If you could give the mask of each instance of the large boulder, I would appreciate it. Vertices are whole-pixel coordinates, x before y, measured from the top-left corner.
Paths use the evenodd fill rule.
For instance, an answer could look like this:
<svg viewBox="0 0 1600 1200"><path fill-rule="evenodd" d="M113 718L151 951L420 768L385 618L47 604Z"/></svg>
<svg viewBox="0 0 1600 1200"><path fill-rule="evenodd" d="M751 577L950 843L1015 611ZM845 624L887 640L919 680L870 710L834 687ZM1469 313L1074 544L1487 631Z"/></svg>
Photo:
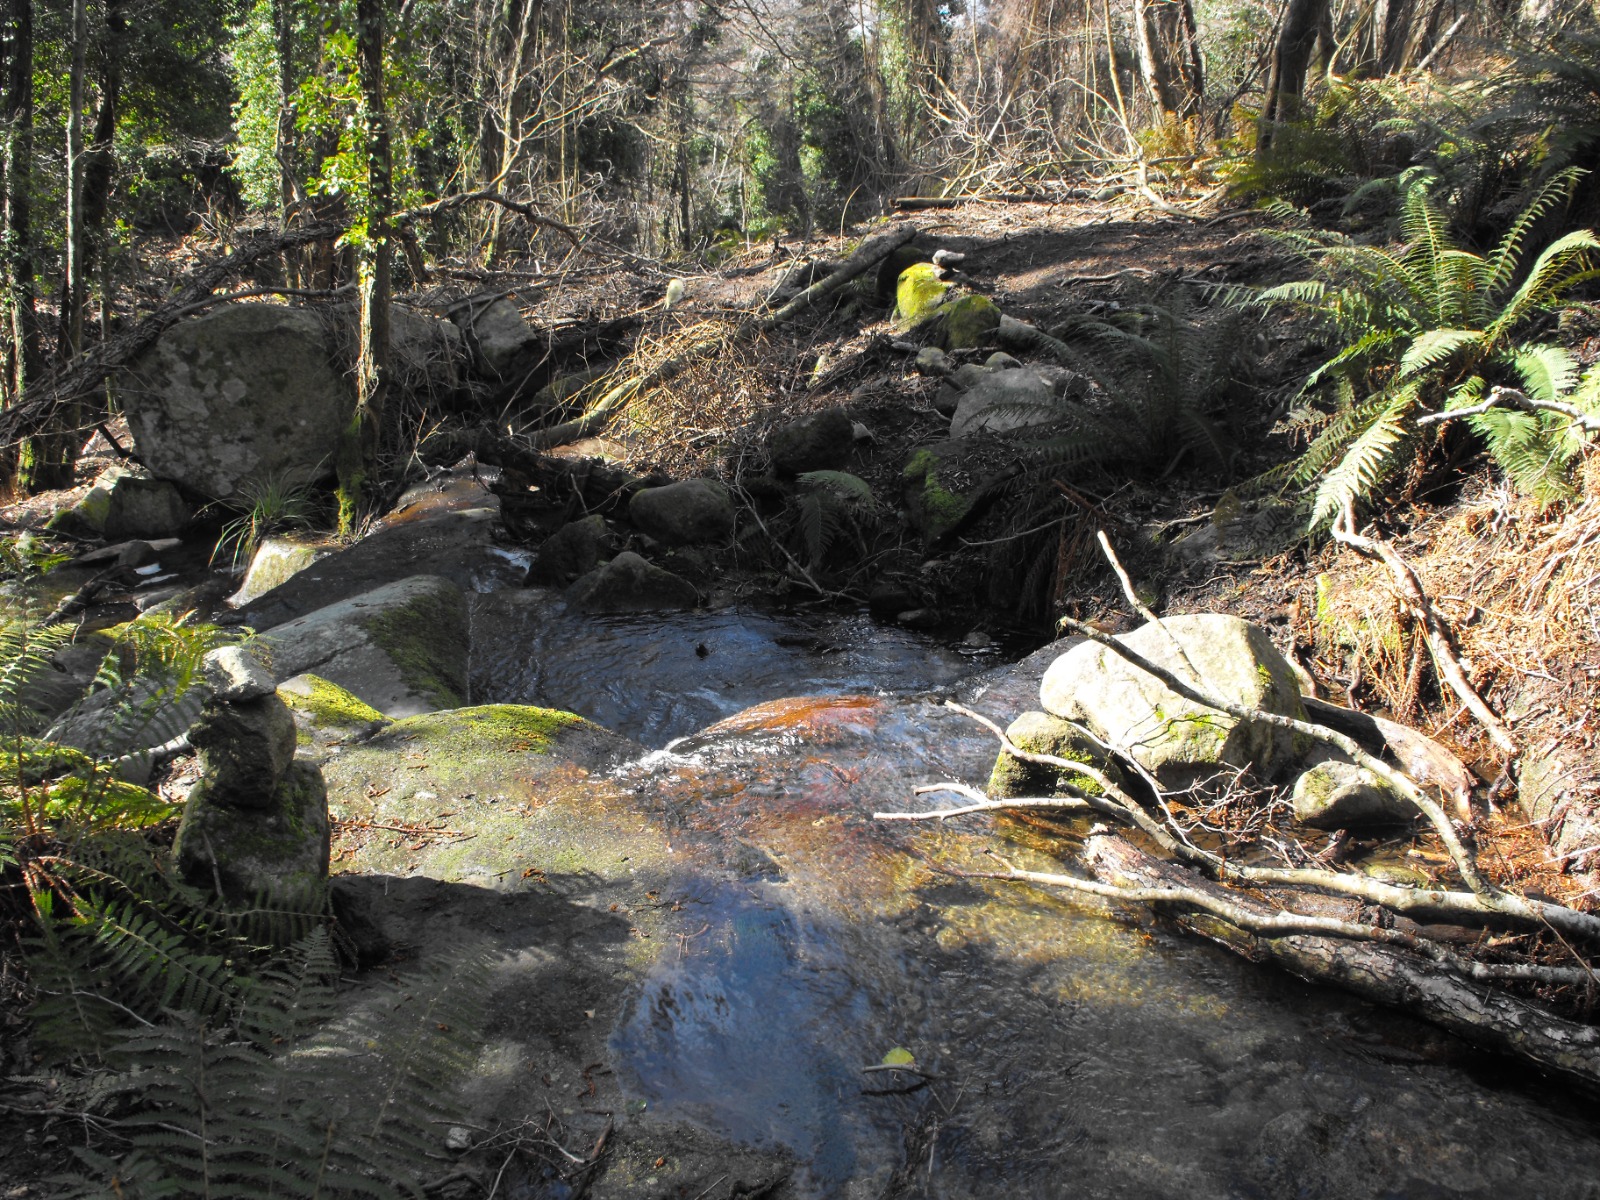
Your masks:
<svg viewBox="0 0 1600 1200"><path fill-rule="evenodd" d="M264 632L258 640L270 656L275 673L283 678L311 671L343 687L386 716L399 717L462 705L467 690L468 618L465 596L450 580L435 576L414 576L332 605Z"/></svg>
<svg viewBox="0 0 1600 1200"><path fill-rule="evenodd" d="M735 526L735 511L726 485L714 479L695 477L660 487L642 489L633 496L629 504L629 519L642 530L668 545L685 545L724 540L732 536Z"/></svg>
<svg viewBox="0 0 1600 1200"><path fill-rule="evenodd" d="M457 310L456 318L472 351L478 371L490 379L504 379L516 372L520 358L537 342L537 335L523 318L519 309L509 298L500 297L484 305L474 305Z"/></svg>
<svg viewBox="0 0 1600 1200"><path fill-rule="evenodd" d="M1129 753L1165 787L1185 788L1226 768L1249 768L1266 780L1282 774L1309 749L1309 739L1263 722L1240 720L1218 710L1194 704L1099 643L1087 640L1060 656L1046 671L1041 686L1042 707L1051 714L1085 723L1099 738ZM1170 617L1117 638L1143 657L1185 679L1199 678L1200 687L1234 703L1272 714L1304 720L1297 676L1262 629L1238 618L1218 613Z"/></svg>
<svg viewBox="0 0 1600 1200"><path fill-rule="evenodd" d="M306 476L330 472L336 440L351 418L355 398L348 377L337 367L333 343L322 317L311 310L266 304L237 304L223 307L172 327L124 373L116 385L141 459L158 478L177 480L209 498L225 498L236 493L244 482L295 473Z"/></svg>
<svg viewBox="0 0 1600 1200"><path fill-rule="evenodd" d="M598 613L634 612L696 607L699 597L696 588L686 580L649 562L635 552L624 551L607 563L584 575L567 590L566 598L572 606L583 611Z"/></svg>

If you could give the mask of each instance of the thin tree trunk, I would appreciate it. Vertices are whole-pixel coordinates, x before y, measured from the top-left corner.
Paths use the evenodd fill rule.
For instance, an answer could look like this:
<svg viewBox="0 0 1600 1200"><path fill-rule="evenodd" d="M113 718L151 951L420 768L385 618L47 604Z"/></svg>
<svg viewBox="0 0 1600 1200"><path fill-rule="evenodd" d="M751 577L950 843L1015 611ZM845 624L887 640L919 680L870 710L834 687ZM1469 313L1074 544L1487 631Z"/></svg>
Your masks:
<svg viewBox="0 0 1600 1200"><path fill-rule="evenodd" d="M1262 112L1257 145L1259 155L1270 150L1277 126L1298 117L1302 103L1309 64L1318 39L1318 33L1327 12L1329 0L1286 0L1287 7L1274 53Z"/></svg>
<svg viewBox="0 0 1600 1200"><path fill-rule="evenodd" d="M1199 113L1204 91L1203 70L1199 54L1196 22L1189 0L1134 0L1134 31L1141 75L1152 104L1167 120L1180 122Z"/></svg>
<svg viewBox="0 0 1600 1200"><path fill-rule="evenodd" d="M340 449L338 466L341 528L351 529L363 504L367 481L376 474L382 424L390 388L391 326L391 162L384 87L384 0L358 0L357 9L359 71L365 119L368 188L365 238L361 248L359 286L359 347L356 409Z"/></svg>
<svg viewBox="0 0 1600 1200"><path fill-rule="evenodd" d="M10 0L8 15L10 51L3 108L6 131L4 212L5 280L10 292L7 322L11 334L5 391L8 398L21 397L30 381L42 367L43 344L35 301L36 293L31 226L31 189L33 173L33 0Z"/></svg>

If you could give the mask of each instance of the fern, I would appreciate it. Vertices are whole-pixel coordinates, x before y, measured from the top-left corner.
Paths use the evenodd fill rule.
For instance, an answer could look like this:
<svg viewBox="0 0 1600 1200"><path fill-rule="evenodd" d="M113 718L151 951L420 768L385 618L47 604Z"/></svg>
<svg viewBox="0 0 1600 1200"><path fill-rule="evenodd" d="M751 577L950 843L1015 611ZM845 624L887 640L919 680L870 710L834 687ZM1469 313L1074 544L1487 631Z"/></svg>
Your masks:
<svg viewBox="0 0 1600 1200"><path fill-rule="evenodd" d="M371 1196L422 1195L423 1178L437 1169L427 1157L438 1121L456 1116L445 1099L447 1083L465 1073L480 1016L487 957L468 953L422 979L380 991L351 1016L333 1021L340 1004L332 986L337 966L326 933L318 931L298 946L288 962L253 982L243 1007L231 1021L208 1021L191 1014L122 1034L112 1057L132 1065L101 1090L136 1098L136 1112L115 1122L129 1149L116 1159L92 1150L79 1151L88 1173L77 1181L78 1194L126 1197Z"/></svg>
<svg viewBox="0 0 1600 1200"><path fill-rule="evenodd" d="M819 470L799 474L797 481L802 490L797 503L797 529L802 548L813 570L820 569L829 553L844 533L854 531L861 539L876 520L876 502L869 484L855 475L840 471Z"/></svg>
<svg viewBox="0 0 1600 1200"><path fill-rule="evenodd" d="M1443 211L1430 192L1434 176L1417 173L1403 201L1401 228L1408 242L1393 250L1331 238L1313 254L1319 277L1262 292L1253 303L1300 310L1325 329L1335 349L1305 380L1303 395L1338 386L1335 414L1294 464L1256 486L1286 480L1297 487L1314 485L1313 526L1331 519L1348 503L1374 503L1418 445L1411 421L1420 412L1460 406L1495 382L1512 382L1550 398L1572 386L1573 368L1558 348L1516 341L1540 316L1560 309L1573 288L1595 276L1589 262L1600 241L1586 229L1563 236L1540 252L1520 284L1512 288L1531 226L1576 185L1578 173L1565 172L1541 188L1488 257L1460 249L1452 242ZM1571 492L1567 478L1575 449L1560 450L1547 435L1551 423L1527 414L1496 412L1471 423L1514 484L1546 501Z"/></svg>

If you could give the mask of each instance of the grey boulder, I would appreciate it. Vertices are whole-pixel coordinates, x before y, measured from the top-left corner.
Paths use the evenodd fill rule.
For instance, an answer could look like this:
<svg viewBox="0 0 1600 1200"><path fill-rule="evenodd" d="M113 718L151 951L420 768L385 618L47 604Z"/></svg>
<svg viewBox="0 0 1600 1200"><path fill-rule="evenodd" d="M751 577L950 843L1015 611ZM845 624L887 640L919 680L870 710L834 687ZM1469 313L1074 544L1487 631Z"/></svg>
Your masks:
<svg viewBox="0 0 1600 1200"><path fill-rule="evenodd" d="M1157 679L1096 642L1086 640L1056 659L1046 671L1041 686L1041 704L1051 714L1085 723L1099 738L1130 754L1165 787L1185 788L1224 769L1249 767L1264 780L1281 775L1309 749L1309 739L1265 722L1241 719L1185 699ZM1217 613L1170 617L1116 638L1151 662L1193 682L1230 703L1301 720L1305 717L1296 675L1262 629L1238 618Z"/></svg>
<svg viewBox="0 0 1600 1200"><path fill-rule="evenodd" d="M632 498L629 505L629 519L642 530L668 545L686 545L728 539L736 527L734 508L727 488L717 480L696 477L659 487L640 490Z"/></svg>
<svg viewBox="0 0 1600 1200"><path fill-rule="evenodd" d="M687 580L652 564L636 553L624 551L609 562L586 574L568 589L565 597L573 607L587 612L606 613L632 612L695 607L699 599L697 590Z"/></svg>

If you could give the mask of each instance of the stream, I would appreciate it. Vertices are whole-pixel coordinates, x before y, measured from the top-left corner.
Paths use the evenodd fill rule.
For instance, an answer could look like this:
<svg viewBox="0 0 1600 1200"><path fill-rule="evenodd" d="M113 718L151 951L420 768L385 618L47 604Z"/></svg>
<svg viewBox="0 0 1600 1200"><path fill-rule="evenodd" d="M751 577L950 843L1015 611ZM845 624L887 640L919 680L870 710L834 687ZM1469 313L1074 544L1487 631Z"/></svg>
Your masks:
<svg viewBox="0 0 1600 1200"><path fill-rule="evenodd" d="M575 618L542 592L481 596L474 620L474 700L560 703L649 747L607 781L669 844L673 862L657 887L684 910L672 941L656 950L626 992L607 1050L631 1104L660 1121L687 1121L735 1142L787 1151L798 1165L787 1194L810 1196L1600 1198L1600 1133L1589 1101L1478 1055L1433 1028L1245 961L1150 921L1040 892L930 873L920 863L982 867L986 849L1034 869L1063 869L1067 843L1024 826L972 817L938 827L872 821L873 810L932 806L912 788L945 778L982 785L995 756L992 737L936 703L953 694L1003 722L1031 704L1048 653L1006 668L851 615L784 616L736 611L627 618ZM910 1051L921 1074L862 1071L896 1047ZM513 1195L562 1195L525 1179Z"/></svg>

